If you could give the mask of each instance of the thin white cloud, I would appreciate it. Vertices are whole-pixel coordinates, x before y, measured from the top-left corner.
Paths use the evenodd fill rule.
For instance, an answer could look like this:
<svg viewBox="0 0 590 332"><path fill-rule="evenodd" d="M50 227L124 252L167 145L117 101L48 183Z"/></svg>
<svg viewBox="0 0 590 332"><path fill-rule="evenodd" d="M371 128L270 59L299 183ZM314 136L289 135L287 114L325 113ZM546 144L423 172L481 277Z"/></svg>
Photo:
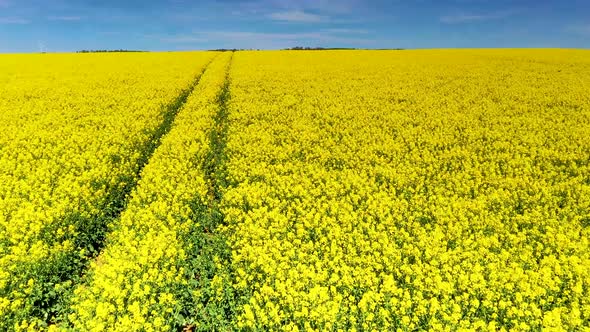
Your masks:
<svg viewBox="0 0 590 332"><path fill-rule="evenodd" d="M188 35L177 35L175 36L170 36L158 37L159 40L166 43L181 44L191 44L207 42L209 40L206 38Z"/></svg>
<svg viewBox="0 0 590 332"><path fill-rule="evenodd" d="M231 16L233 21L238 20L246 22L271 20L278 23L299 24L329 23L334 24L356 24L366 20L367 5L358 0L241 0L220 0L213 3L215 15L203 15L203 11L194 9L181 11L174 9L164 15L168 18L189 23L206 19L217 21Z"/></svg>
<svg viewBox="0 0 590 332"><path fill-rule="evenodd" d="M361 7L365 6L362 0L299 0L295 1L291 0L258 0L258 3L267 8L275 8L285 10L292 10L309 11L332 14L348 14Z"/></svg>
<svg viewBox="0 0 590 332"><path fill-rule="evenodd" d="M565 27L565 31L571 33L577 34L579 35L590 36L590 23L586 24L571 24Z"/></svg>
<svg viewBox="0 0 590 332"><path fill-rule="evenodd" d="M268 41L279 42L284 41L290 43L297 42L306 43L338 42L355 43L369 43L373 41L365 38L349 38L335 35L335 34L323 31L298 33L263 33L255 32L233 31L214 31L202 33L203 35L208 37L207 40L214 40L218 39L234 41Z"/></svg>
<svg viewBox="0 0 590 332"><path fill-rule="evenodd" d="M489 13L481 14L466 14L464 13L460 14L446 15L439 18L440 22L447 24L457 24L475 22L479 22L486 21L503 19L508 17L514 14L511 10L510 12L506 11L506 12Z"/></svg>
<svg viewBox="0 0 590 332"><path fill-rule="evenodd" d="M329 33L342 34L368 34L370 30L362 29L361 29L341 28L330 28L322 30Z"/></svg>
<svg viewBox="0 0 590 332"><path fill-rule="evenodd" d="M290 40L288 41L303 39L309 39L318 38L322 36L322 34L313 32L307 33L262 33L256 32L234 31L213 31L203 33L210 36L214 38L223 38L232 40L249 39L254 39L267 40L271 39L276 40Z"/></svg>
<svg viewBox="0 0 590 332"><path fill-rule="evenodd" d="M51 21L67 21L69 22L80 21L84 18L80 16L50 16L46 18Z"/></svg>
<svg viewBox="0 0 590 332"><path fill-rule="evenodd" d="M23 25L28 24L31 22L29 20L21 18L7 17L0 17L0 24L6 24Z"/></svg>
<svg viewBox="0 0 590 332"><path fill-rule="evenodd" d="M384 42L375 39L344 36L337 33L322 30L314 32L288 33L271 33L240 31L196 31L191 35L149 36L145 36L149 38L157 38L162 42L174 44L180 44L197 48L202 44L214 42L221 47L232 48L277 49L292 47L296 46L325 47L339 47L353 45L357 45L357 47L375 47Z"/></svg>
<svg viewBox="0 0 590 332"><path fill-rule="evenodd" d="M299 10L290 10L292 11L278 12L272 13L267 16L276 21L280 21L294 23L319 23L328 20L328 17L304 12L305 11Z"/></svg>

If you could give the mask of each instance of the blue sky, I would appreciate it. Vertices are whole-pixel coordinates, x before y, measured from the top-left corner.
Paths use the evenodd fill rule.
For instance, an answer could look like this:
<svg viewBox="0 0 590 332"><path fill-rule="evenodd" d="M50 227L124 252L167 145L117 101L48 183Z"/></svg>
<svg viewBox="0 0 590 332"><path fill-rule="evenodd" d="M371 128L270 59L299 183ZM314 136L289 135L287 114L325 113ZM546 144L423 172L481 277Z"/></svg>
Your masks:
<svg viewBox="0 0 590 332"><path fill-rule="evenodd" d="M0 0L0 52L65 52L83 49L107 49L180 50L226 48L248 48L275 49L296 46L387 48L540 47L590 48L590 0L352 0L203 0L199 1L177 0Z"/></svg>

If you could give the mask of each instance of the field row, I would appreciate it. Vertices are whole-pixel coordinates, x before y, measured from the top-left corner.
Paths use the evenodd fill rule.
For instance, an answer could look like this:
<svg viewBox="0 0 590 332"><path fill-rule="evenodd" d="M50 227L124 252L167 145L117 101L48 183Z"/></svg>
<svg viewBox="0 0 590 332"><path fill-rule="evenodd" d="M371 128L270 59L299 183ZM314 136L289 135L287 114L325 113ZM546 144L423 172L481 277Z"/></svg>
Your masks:
<svg viewBox="0 0 590 332"><path fill-rule="evenodd" d="M590 133L590 75L590 52L562 50L443 50L439 51L370 51L194 53L19 56L0 58L0 94L0 163L0 330L50 329L83 331L340 330L579 330L590 327Z"/></svg>
<svg viewBox="0 0 590 332"><path fill-rule="evenodd" d="M2 90L0 122L0 147L1 151L0 170L0 330L54 321L63 308L68 295L81 276L89 259L95 257L103 246L108 227L125 207L127 197L137 183L140 172L177 109L198 77L216 54L204 53L104 55L52 55L8 56L2 59Z"/></svg>

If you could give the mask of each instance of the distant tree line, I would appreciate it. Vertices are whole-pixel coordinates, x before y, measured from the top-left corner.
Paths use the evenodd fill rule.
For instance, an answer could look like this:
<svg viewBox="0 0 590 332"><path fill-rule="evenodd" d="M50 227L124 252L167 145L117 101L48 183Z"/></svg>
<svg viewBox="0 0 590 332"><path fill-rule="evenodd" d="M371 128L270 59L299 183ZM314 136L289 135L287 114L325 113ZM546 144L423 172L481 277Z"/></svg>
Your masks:
<svg viewBox="0 0 590 332"><path fill-rule="evenodd" d="M131 50L121 49L117 49L115 50L81 50L76 52L79 53L102 53L121 52L146 52L148 51L138 50Z"/></svg>
<svg viewBox="0 0 590 332"><path fill-rule="evenodd" d="M293 47L284 49L285 50L306 50L304 51L311 50L359 50L361 49L357 48L335 48L315 47L309 47L295 46L297 47ZM402 48L391 48L389 49L378 49L381 50L405 50Z"/></svg>
<svg viewBox="0 0 590 332"><path fill-rule="evenodd" d="M218 49L211 49L207 51L227 52L231 52L244 51L251 51L255 50L259 51L261 49L251 49L253 48L247 49L241 49L233 48L231 49L222 48Z"/></svg>
<svg viewBox="0 0 590 332"><path fill-rule="evenodd" d="M356 50L356 48L333 48L315 47L310 47L294 46L296 47L287 48L283 50Z"/></svg>
<svg viewBox="0 0 590 332"><path fill-rule="evenodd" d="M332 48L320 47L312 47L294 46L296 47L286 48L282 50L305 50L303 51L315 50L319 51L326 50L361 50L358 48L338 48L336 47ZM150 51L138 50L132 50L122 49L108 50L80 50L75 53L103 53L126 52L148 52ZM211 49L207 51L226 52L249 51L260 51L260 49L251 49L253 48L248 49L226 48L221 48L217 49ZM390 48L388 49L377 49L380 50L405 50L402 48Z"/></svg>

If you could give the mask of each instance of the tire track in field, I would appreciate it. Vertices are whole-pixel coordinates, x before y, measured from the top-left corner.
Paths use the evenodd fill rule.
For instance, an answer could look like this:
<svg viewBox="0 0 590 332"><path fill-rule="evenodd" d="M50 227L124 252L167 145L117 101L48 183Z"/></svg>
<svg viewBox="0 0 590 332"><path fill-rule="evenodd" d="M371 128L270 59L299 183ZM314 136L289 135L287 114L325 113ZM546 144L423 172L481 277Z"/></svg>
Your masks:
<svg viewBox="0 0 590 332"><path fill-rule="evenodd" d="M191 230L190 237L187 242L192 246L188 256L189 267L190 289L185 293L189 296L182 297L183 309L182 313L184 324L177 326L177 331L204 331L219 330L228 331L234 329L233 322L237 307L239 297L232 287L231 276L231 249L228 245L225 234L218 232L218 227L226 224L220 206L222 201L224 189L227 185L227 157L226 150L229 125L229 102L231 98L230 87L230 72L235 52L233 52L226 67L225 82L217 98L218 109L213 118L213 125L208 133L209 141L208 152L202 164L205 179L208 189L207 196L201 201L194 202L192 209L194 217L198 222ZM196 293L200 294L198 298L192 295Z"/></svg>
<svg viewBox="0 0 590 332"><path fill-rule="evenodd" d="M228 119L229 113L228 104L231 97L229 88L230 84L230 72L234 54L232 53L227 66L225 77L225 82L217 98L218 110L213 119L214 124L209 133L209 152L203 164L203 169L205 172L205 178L208 185L208 198L210 208L216 208L221 201L222 197L221 189L226 186L227 178L226 164L227 158L225 151L227 144L227 134L229 126Z"/></svg>
<svg viewBox="0 0 590 332"><path fill-rule="evenodd" d="M75 249L45 264L47 268L41 270L36 276L39 285L45 285L38 291L39 297L35 301L36 312L32 314L42 319L49 324L61 321L64 317L73 288L77 285L87 269L89 262L98 256L104 247L109 225L120 216L127 206L131 193L137 185L141 177L142 171L160 144L162 139L172 128L175 119L177 115L187 101L209 66L218 55L211 58L201 71L181 93L167 105L163 106L162 121L152 132L148 140L137 149L140 153L134 174L116 180L117 185L107 189L108 194L102 205L96 208L101 212L97 215L85 216L79 213L73 213L64 217L61 222L50 225L41 231L41 236L51 236L59 226L65 224L74 226L76 235L71 239ZM66 283L70 285L58 292L53 289L53 285Z"/></svg>

